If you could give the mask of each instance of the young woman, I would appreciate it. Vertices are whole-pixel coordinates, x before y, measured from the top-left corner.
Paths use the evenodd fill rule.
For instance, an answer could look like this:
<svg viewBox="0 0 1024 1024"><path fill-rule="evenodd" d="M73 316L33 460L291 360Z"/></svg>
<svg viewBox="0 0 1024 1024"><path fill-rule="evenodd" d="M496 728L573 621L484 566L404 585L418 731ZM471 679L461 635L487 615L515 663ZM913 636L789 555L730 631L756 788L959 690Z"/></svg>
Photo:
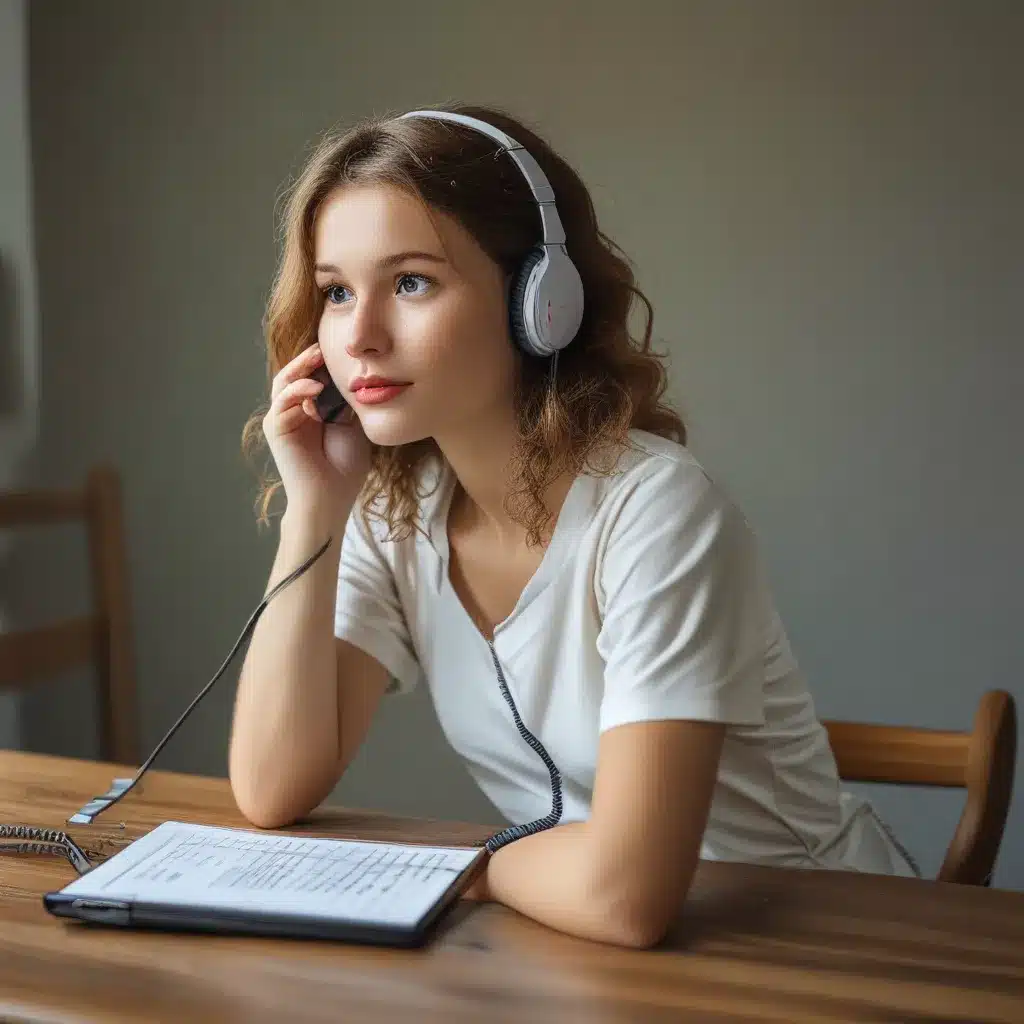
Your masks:
<svg viewBox="0 0 1024 1024"><path fill-rule="evenodd" d="M496 900L567 933L635 947L656 943L679 912L699 858L903 874L916 870L868 804L841 791L832 754L766 586L752 534L739 511L686 449L684 425L663 403L664 367L650 348L651 311L622 255L600 230L588 192L574 170L527 127L496 110L463 107L452 118L428 111L369 121L322 143L290 192L281 264L267 316L271 402L246 433L267 441L280 478L263 496L282 486L286 502L271 586L331 539L326 553L270 603L255 632L239 681L230 748L230 779L239 808L256 826L281 827L308 813L327 796L357 753L383 694L427 685L446 736L486 795L517 828L497 837L475 897ZM324 422L316 400L332 380L349 406L337 422ZM642 338L631 336L628 316L636 299L648 312Z"/></svg>

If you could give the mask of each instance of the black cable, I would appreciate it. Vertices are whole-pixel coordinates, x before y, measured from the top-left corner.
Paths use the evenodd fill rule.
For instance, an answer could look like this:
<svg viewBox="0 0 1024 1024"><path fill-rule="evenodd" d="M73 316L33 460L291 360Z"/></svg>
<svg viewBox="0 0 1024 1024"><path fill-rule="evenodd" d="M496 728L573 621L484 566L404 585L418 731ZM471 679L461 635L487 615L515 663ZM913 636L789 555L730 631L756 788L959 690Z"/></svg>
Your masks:
<svg viewBox="0 0 1024 1024"><path fill-rule="evenodd" d="M82 824L91 824L94 818L114 804L134 788L137 783L188 716L218 680L227 668L243 643L249 640L260 617L270 601L286 586L306 572L330 547L333 538L328 537L327 541L309 558L275 585L266 595L251 615L234 645L221 666L213 677L196 696L136 772L130 781L116 780L108 793L101 797L97 797L69 819L69 823ZM86 809L94 806L96 810L90 811Z"/></svg>
<svg viewBox="0 0 1024 1024"><path fill-rule="evenodd" d="M118 802L132 790L179 728L228 667L242 645L249 640L261 615L274 596L309 569L328 549L332 541L330 536L320 549L273 587L253 612L220 668L191 702L130 780L116 779L106 795L95 797L67 821L76 824L91 824L96 817ZM561 820L563 809L562 785L560 772L542 744L523 723L508 686L492 641L487 641L502 695L510 709L517 729L522 737L544 762L550 777L552 792L552 808L548 815L528 823L511 826L494 834L483 844L490 854L519 839L553 827Z"/></svg>
<svg viewBox="0 0 1024 1024"><path fill-rule="evenodd" d="M493 854L499 849L519 839L553 827L562 819L563 803L560 772L543 745L523 723L509 689L492 641L488 641L490 651L502 694L511 711L517 730L530 747L539 755L548 770L552 791L552 811L547 815L528 823L512 826L492 835L484 844L489 854Z"/></svg>

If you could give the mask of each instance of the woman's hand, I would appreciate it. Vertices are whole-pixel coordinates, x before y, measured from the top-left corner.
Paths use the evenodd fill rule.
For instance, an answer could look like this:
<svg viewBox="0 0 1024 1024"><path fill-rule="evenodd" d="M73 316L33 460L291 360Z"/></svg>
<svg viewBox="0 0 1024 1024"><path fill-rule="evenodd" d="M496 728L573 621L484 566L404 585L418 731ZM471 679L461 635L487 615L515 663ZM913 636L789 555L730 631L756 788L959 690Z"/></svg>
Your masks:
<svg viewBox="0 0 1024 1024"><path fill-rule="evenodd" d="M350 406L336 423L324 424L317 412L314 400L325 385L309 376L324 364L320 344L314 344L300 353L279 371L272 384L270 407L263 420L263 430L286 493L289 505L316 507L322 504L353 503L370 469L371 446Z"/></svg>

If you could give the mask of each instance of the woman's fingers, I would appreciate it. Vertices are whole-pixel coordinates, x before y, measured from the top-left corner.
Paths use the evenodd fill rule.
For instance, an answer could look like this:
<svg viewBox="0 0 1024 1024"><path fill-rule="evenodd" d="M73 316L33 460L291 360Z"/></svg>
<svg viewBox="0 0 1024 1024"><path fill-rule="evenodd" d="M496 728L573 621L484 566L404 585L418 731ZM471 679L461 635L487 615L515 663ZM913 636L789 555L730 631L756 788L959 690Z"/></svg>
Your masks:
<svg viewBox="0 0 1024 1024"><path fill-rule="evenodd" d="M286 384L273 399L264 419L264 433L271 435L282 435L295 429L309 418L305 407L307 402L311 404L314 397L323 390L323 384L304 377Z"/></svg>
<svg viewBox="0 0 1024 1024"><path fill-rule="evenodd" d="M272 399L276 398L285 388L296 381L307 377L323 363L322 352L318 343L314 343L300 353L280 370L272 382L271 393Z"/></svg>
<svg viewBox="0 0 1024 1024"><path fill-rule="evenodd" d="M295 405L301 405L304 400L313 397L321 392L325 386L321 383L307 378L300 378L289 383L274 397L269 411L281 413Z"/></svg>
<svg viewBox="0 0 1024 1024"><path fill-rule="evenodd" d="M322 418L317 411L314 399L308 397L303 399L301 408L308 417L319 423L323 423Z"/></svg>

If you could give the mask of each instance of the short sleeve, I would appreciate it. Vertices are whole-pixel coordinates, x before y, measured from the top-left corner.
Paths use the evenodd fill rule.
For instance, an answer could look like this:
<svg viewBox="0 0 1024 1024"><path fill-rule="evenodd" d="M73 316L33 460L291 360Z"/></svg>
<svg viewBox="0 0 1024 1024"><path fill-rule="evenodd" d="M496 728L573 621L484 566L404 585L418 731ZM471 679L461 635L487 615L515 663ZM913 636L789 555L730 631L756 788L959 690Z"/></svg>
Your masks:
<svg viewBox="0 0 1024 1024"><path fill-rule="evenodd" d="M335 614L335 636L351 643L377 660L392 677L387 693L409 692L419 681L421 674L391 568L357 504L350 515L345 532L340 556Z"/></svg>
<svg viewBox="0 0 1024 1024"><path fill-rule="evenodd" d="M712 721L738 725L758 725L764 722L765 627L762 582L754 537L740 512L695 465L670 463L634 485L611 525L598 577L598 594L604 610L597 646L606 666L600 718L601 730L630 722L673 719Z"/></svg>

